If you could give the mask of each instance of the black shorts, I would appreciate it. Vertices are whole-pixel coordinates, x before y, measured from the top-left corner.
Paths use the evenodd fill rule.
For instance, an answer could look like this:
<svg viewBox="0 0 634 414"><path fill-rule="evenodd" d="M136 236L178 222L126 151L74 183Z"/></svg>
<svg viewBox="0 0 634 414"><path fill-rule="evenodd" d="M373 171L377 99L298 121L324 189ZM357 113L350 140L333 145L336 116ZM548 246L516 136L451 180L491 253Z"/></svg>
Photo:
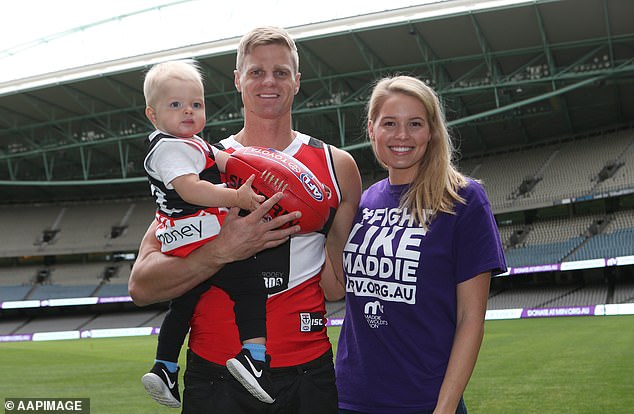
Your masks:
<svg viewBox="0 0 634 414"><path fill-rule="evenodd" d="M226 367L208 361L188 350L187 365L184 377L183 414L258 414L336 414L338 402L332 351L330 350L320 357L308 363L293 367L271 368L271 374L276 400L272 405L261 402L251 395L228 371Z"/></svg>

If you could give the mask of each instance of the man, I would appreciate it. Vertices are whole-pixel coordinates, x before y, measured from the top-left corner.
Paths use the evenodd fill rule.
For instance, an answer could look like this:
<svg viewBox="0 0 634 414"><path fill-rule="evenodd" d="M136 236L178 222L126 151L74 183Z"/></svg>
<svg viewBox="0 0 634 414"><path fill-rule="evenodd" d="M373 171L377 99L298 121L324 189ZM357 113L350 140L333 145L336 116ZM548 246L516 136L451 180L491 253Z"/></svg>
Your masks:
<svg viewBox="0 0 634 414"><path fill-rule="evenodd" d="M161 255L152 225L144 237L130 280L129 291L136 304L142 305L175 298L220 271L225 264L257 255L261 272L269 289L267 308L267 351L271 357L271 379L273 383L275 402L269 406L255 399L231 376L224 365L228 354L234 355L241 349L233 312L233 303L223 291L213 287L201 297L192 319L183 400L183 413L337 413L337 399L331 346L323 323L325 310L324 293L329 300L331 292L339 294L342 275L342 252L360 199L361 181L356 164L349 154L291 129L291 105L299 88L300 76L296 44L284 30L271 27L256 28L243 37L239 45L234 81L244 104L244 128L219 143L226 148L257 145L276 149L296 157L310 168L327 188L332 214L329 227L321 232L297 235L298 225L284 230L277 227L300 217L296 211L268 222L260 220L283 195L278 193L246 217L239 217L235 208L230 211L217 238L183 259Z"/></svg>

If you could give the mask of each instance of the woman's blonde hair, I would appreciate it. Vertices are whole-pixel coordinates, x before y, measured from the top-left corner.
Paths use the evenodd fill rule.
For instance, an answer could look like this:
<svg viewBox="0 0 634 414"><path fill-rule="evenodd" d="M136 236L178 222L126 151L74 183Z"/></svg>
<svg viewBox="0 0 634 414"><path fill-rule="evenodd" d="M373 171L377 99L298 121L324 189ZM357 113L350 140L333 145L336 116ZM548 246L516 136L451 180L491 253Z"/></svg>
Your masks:
<svg viewBox="0 0 634 414"><path fill-rule="evenodd" d="M368 120L375 122L386 99L395 94L403 94L418 99L426 109L431 134L431 138L411 186L401 199L401 208L405 208L414 213L416 219L423 227L427 227L435 215L441 212L453 214L455 202L464 203L464 199L458 194L458 190L467 185L467 178L458 171L453 164L453 158L455 150L448 132L444 114L437 95L433 89L419 79L409 76L391 76L379 80L375 85L367 107ZM384 168L388 168L378 156L373 140L371 140L373 150L378 161Z"/></svg>

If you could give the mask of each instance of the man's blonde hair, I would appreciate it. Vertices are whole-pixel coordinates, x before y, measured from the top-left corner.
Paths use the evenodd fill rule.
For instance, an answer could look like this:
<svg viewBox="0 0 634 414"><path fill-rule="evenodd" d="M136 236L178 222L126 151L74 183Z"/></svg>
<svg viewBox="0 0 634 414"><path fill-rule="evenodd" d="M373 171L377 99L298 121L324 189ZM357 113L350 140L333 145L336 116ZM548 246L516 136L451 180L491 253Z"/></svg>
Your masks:
<svg viewBox="0 0 634 414"><path fill-rule="evenodd" d="M242 37L237 50L236 67L237 71L242 71L244 63L245 57L252 52L253 49L258 46L275 44L287 47L291 52L294 74L299 73L299 58L296 44L287 31L281 28L273 26L265 26L253 29Z"/></svg>
<svg viewBox="0 0 634 414"><path fill-rule="evenodd" d="M425 228L433 217L440 212L453 214L455 202L464 202L463 198L458 194L458 190L467 185L467 179L453 165L455 150L447 129L444 113L437 95L433 89L419 79L409 76L394 76L380 79L376 84L372 92L367 108L368 120L376 122L383 104L387 98L396 94L403 94L419 100L423 105L427 114L430 129L431 137L424 155L418 166L417 174L401 201L401 207L406 208L415 215L416 219ZM376 157L383 167L387 167L378 157L374 141L372 147Z"/></svg>
<svg viewBox="0 0 634 414"><path fill-rule="evenodd" d="M160 96L161 85L168 79L176 79L198 83L204 91L202 72L199 65L195 60L188 59L184 60L168 61L154 65L146 74L143 88L146 104L146 106L153 106L158 96Z"/></svg>

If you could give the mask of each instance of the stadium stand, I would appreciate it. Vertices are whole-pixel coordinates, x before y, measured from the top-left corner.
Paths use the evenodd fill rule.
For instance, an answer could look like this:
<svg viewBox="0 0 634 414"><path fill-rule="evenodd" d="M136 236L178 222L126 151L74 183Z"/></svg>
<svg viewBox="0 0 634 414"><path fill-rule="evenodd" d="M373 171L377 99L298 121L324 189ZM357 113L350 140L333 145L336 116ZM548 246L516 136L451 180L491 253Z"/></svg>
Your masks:
<svg viewBox="0 0 634 414"><path fill-rule="evenodd" d="M11 243L4 243L0 252L1 257L11 257L16 256L41 254L39 248L43 241L45 230L51 231L55 230L56 222L56 218L55 211L49 206L10 206L2 206L2 217L0 217L0 222L6 235L10 235Z"/></svg>
<svg viewBox="0 0 634 414"><path fill-rule="evenodd" d="M145 200L141 202L109 202L82 204L19 206L1 206L4 216L0 218L0 224L11 237L12 242L4 245L0 252L0 257L9 257L29 255L62 255L136 249L148 225L154 216L155 206L152 201Z"/></svg>
<svg viewBox="0 0 634 414"><path fill-rule="evenodd" d="M634 303L634 283L625 283L627 284L618 285L614 293L614 298L613 303Z"/></svg>
<svg viewBox="0 0 634 414"><path fill-rule="evenodd" d="M488 304L488 309L507 309L521 307L538 308L542 307L558 298L571 294L577 288L565 286L564 287L542 286L528 286L524 287L519 287L499 292L490 296Z"/></svg>
<svg viewBox="0 0 634 414"><path fill-rule="evenodd" d="M108 262L99 262L97 263L82 263L64 264L48 266L0 267L0 279L2 288L0 292L0 302L5 301L84 297L97 296L103 297L118 296L127 296L127 284L130 273L130 264L123 262L116 263ZM38 280L38 276L43 272L48 276L43 280Z"/></svg>
<svg viewBox="0 0 634 414"><path fill-rule="evenodd" d="M577 246L583 241L583 237L575 237L564 241L534 245L529 245L520 248L505 250L507 265L514 267L527 266L532 266L536 265L558 263Z"/></svg>
<svg viewBox="0 0 634 414"><path fill-rule="evenodd" d="M498 154L461 161L461 170L484 181L494 210L497 214L512 211L523 211L557 205L575 198L602 196L608 191L618 191L631 192L634 187L634 131L627 129L538 147L512 153ZM528 266L548 263L634 255L634 246L632 214L631 210L602 214L595 214L578 216L568 212L565 217L499 225L500 232L510 266ZM605 174L606 166L612 166L614 170Z"/></svg>
<svg viewBox="0 0 634 414"><path fill-rule="evenodd" d="M166 311L161 311L157 313L152 318L147 321L147 326L158 327L160 327L165 316Z"/></svg>
<svg viewBox="0 0 634 414"><path fill-rule="evenodd" d="M517 151L500 154L489 155L473 160L465 160L460 162L460 170L466 174L482 181L485 187L494 211L499 211L510 208L514 205L518 195L520 186L527 177L532 177L548 159L552 149L551 147L534 149L526 151Z"/></svg>
<svg viewBox="0 0 634 414"><path fill-rule="evenodd" d="M25 334L37 332L66 331L78 330L86 321L88 317L85 315L69 315L67 316L46 317L30 318L24 321L23 324L18 327L11 332L13 334Z"/></svg>
<svg viewBox="0 0 634 414"><path fill-rule="evenodd" d="M499 227L508 265L514 267L634 255L634 206L610 212L591 212L587 214L574 214L568 210L554 217L529 216L524 213L532 208L555 206L565 197L580 197L607 191L634 189L634 130L624 130L598 136L588 137L516 151L477 157L460 161L460 169L483 181L497 216L519 212L522 219L501 223ZM1 207L0 222L12 237L0 250L0 257L6 261L0 268L0 302L22 300L38 300L79 297L127 297L127 286L131 265L130 261L113 261L111 255L122 252L134 254L154 212L153 200L145 199L68 204ZM489 309L524 307L584 305L634 300L633 286L601 284L597 286L577 283L571 285L519 286L491 291ZM110 317L104 315L94 319L88 326L113 326L119 318L134 327L145 321L159 326L165 309L129 317L119 312ZM0 329L17 333L43 328L36 319L27 323L1 325ZM328 305L328 317L343 317L344 303L336 302ZM59 329L89 323L83 318L67 318L60 324ZM617 165L609 176L598 177L605 165ZM30 256L44 258L39 262L22 258ZM366 182L378 178L372 175Z"/></svg>
<svg viewBox="0 0 634 414"><path fill-rule="evenodd" d="M615 213L609 217L609 221L606 226L603 233L594 235L582 246L569 257L570 260L585 260L599 258L605 258L621 256L628 256L634 254L634 211L624 211Z"/></svg>
<svg viewBox="0 0 634 414"><path fill-rule="evenodd" d="M131 311L127 312L110 313L98 315L92 319L81 325L80 329L101 329L122 328L132 327L153 326L148 323L154 320L160 312L152 311Z"/></svg>
<svg viewBox="0 0 634 414"><path fill-rule="evenodd" d="M584 139L566 142L557 150L555 160L545 167L540 182L535 187L531 195L531 199L539 203L552 201L558 198L570 198L579 197L591 194L598 175L606 163L622 152L627 145L633 140L632 136L620 134L611 134L607 136L601 135ZM626 137L623 139L615 139L622 136Z"/></svg>
<svg viewBox="0 0 634 414"><path fill-rule="evenodd" d="M459 166L461 171L483 181L495 213L549 206L561 200L632 188L634 179L634 130L626 129L592 136L566 140L556 144L550 143L538 147L468 158L460 161ZM606 166L614 166L610 176L603 179L599 176Z"/></svg>
<svg viewBox="0 0 634 414"><path fill-rule="evenodd" d="M330 319L331 318L343 318L345 315L345 301L343 300L338 301L326 302L326 317Z"/></svg>
<svg viewBox="0 0 634 414"><path fill-rule="evenodd" d="M596 305L614 303L634 303L634 284L629 282L615 284L612 294L610 284L606 283L595 283L587 285L573 284L562 286L552 284L532 286L518 286L502 289L492 289L489 297L488 306L489 310L521 308L567 307Z"/></svg>
<svg viewBox="0 0 634 414"><path fill-rule="evenodd" d="M4 318L0 321L0 335L15 335L21 327L27 323L28 319L23 317L19 318L14 318L10 319Z"/></svg>
<svg viewBox="0 0 634 414"><path fill-rule="evenodd" d="M31 286L23 286L5 285L3 284L1 288L0 302L9 301L18 301L23 300L27 296L31 289Z"/></svg>

